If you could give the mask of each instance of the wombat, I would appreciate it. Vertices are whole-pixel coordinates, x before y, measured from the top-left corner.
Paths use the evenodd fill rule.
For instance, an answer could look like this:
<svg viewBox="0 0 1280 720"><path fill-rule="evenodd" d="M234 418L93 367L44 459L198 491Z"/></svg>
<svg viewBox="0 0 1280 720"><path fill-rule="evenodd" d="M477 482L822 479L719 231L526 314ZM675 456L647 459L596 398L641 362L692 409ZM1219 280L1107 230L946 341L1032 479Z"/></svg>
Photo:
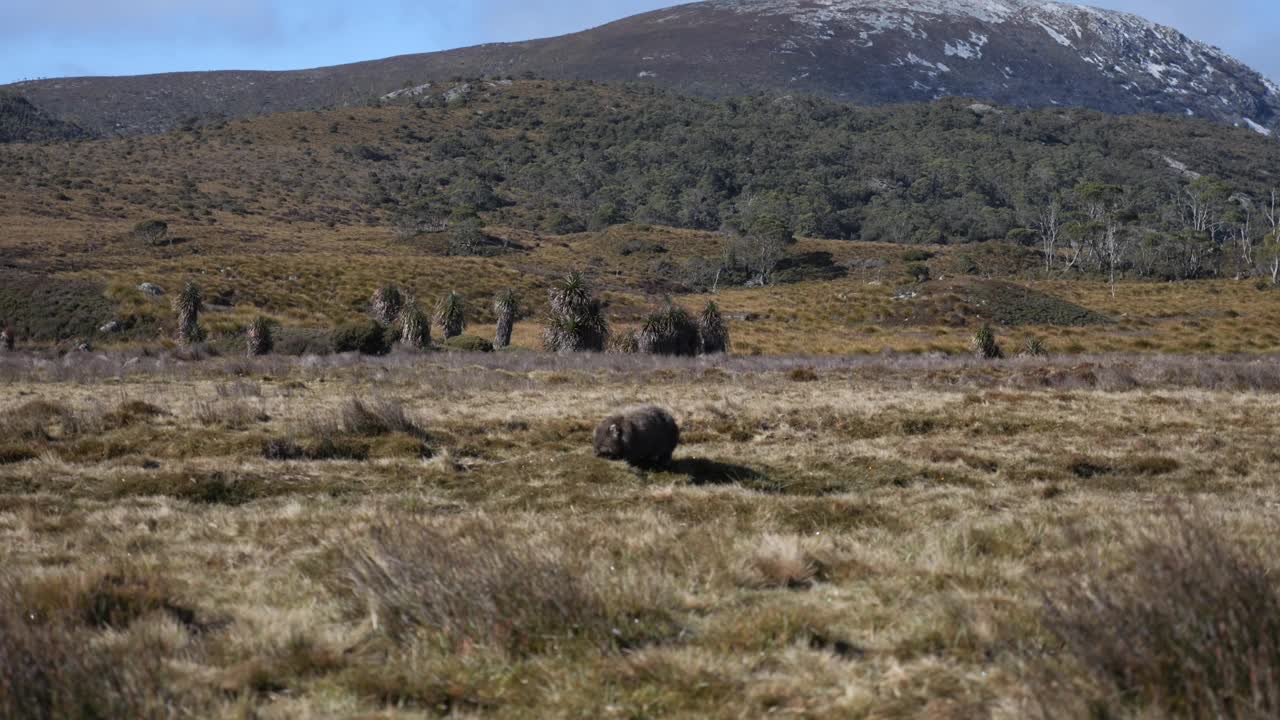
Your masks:
<svg viewBox="0 0 1280 720"><path fill-rule="evenodd" d="M669 412L656 406L645 406L624 409L604 419L596 429L594 437L594 448L596 456L617 460L624 460L635 467L646 468L660 467L669 464L673 453L679 441L679 430L676 422Z"/></svg>

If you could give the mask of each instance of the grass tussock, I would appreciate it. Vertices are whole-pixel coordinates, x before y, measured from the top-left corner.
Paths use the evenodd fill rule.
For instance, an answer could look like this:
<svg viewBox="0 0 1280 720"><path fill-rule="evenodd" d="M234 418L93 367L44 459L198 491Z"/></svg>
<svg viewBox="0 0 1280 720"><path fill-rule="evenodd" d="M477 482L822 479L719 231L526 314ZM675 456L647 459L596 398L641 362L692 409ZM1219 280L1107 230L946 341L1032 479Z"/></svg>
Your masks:
<svg viewBox="0 0 1280 720"><path fill-rule="evenodd" d="M388 399L377 399L366 402L358 399L353 399L341 407L338 416L338 426L342 432L352 435L367 437L375 437L395 433L401 433L417 437L426 438L426 432L409 418L402 403Z"/></svg>
<svg viewBox="0 0 1280 720"><path fill-rule="evenodd" d="M1093 698L1094 717L1118 717L1140 708L1164 717L1264 719L1280 715L1280 596L1274 575L1258 551L1229 540L1205 520L1176 515L1159 534L1132 547L1131 566L1116 572L1093 571L1049 596L1045 609L1046 624L1095 685L1085 692Z"/></svg>
<svg viewBox="0 0 1280 720"><path fill-rule="evenodd" d="M31 400L5 414L0 423L0 435L10 440L33 441L47 441L56 435L60 425L68 430L73 428L74 415L70 409L60 404L41 400Z"/></svg>
<svg viewBox="0 0 1280 720"><path fill-rule="evenodd" d="M806 548L801 538L794 535L767 534L752 551L748 560L744 581L746 585L768 588L807 589L818 579L822 566Z"/></svg>
<svg viewBox="0 0 1280 720"><path fill-rule="evenodd" d="M343 547L336 587L379 632L396 641L406 641L421 632L435 635L456 650L475 645L519 655L549 651L571 642L600 647L607 645L611 636L604 603L579 575L570 570L555 550L535 544L506 542L495 528L452 536L433 527L409 522L376 526L360 541Z"/></svg>
<svg viewBox="0 0 1280 720"><path fill-rule="evenodd" d="M287 436L267 439L262 445L262 455L266 460L287 461L306 460L310 461L343 460L363 461L376 454L403 456L431 457L433 450L427 445L428 433L410 417L401 402L385 398L370 400L350 399L332 414L311 417Z"/></svg>
<svg viewBox="0 0 1280 720"><path fill-rule="evenodd" d="M146 633L105 634L106 629L119 633L137 621L171 605L164 580L136 574L105 574L87 578L56 578L33 581L0 576L0 717L25 719L170 718L189 716L207 707L209 698L189 689L180 693L157 641Z"/></svg>

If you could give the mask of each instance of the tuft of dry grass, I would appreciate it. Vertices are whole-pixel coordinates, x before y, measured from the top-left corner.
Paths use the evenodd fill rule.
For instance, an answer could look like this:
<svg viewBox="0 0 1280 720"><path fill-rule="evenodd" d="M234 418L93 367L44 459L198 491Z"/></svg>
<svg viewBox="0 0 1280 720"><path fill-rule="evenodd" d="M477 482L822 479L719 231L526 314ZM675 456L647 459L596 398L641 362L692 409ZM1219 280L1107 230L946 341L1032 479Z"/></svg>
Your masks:
<svg viewBox="0 0 1280 720"><path fill-rule="evenodd" d="M1092 689L1097 707L1109 707L1106 716L1127 712L1126 708L1147 708L1172 717L1254 719L1280 716L1280 589L1268 563L1252 548L1232 541L1206 520L1176 513L1159 534L1131 547L1128 566L1114 571L1095 569L1049 595L1045 609L1045 623L1097 685Z"/></svg>
<svg viewBox="0 0 1280 720"><path fill-rule="evenodd" d="M819 571L819 565L808 553L799 537L792 535L766 534L760 540L748 562L748 574L751 582L757 586L796 589L803 589L811 586Z"/></svg>
<svg viewBox="0 0 1280 720"><path fill-rule="evenodd" d="M379 398L367 402L359 399L352 399L341 407L338 416L338 425L344 433L364 437L375 437L395 433L401 433L420 438L426 438L426 432L409 418L402 403L393 399Z"/></svg>
<svg viewBox="0 0 1280 720"><path fill-rule="evenodd" d="M140 575L98 575L94 577L21 582L7 573L0 580L0 717L17 719L128 718L158 719L188 716L206 704L208 698L192 691L178 692L173 674L165 667L165 652L144 634L124 636L124 642L108 642L102 628L119 631L152 612L167 608L164 580Z"/></svg>
<svg viewBox="0 0 1280 720"><path fill-rule="evenodd" d="M610 641L609 625L602 602L552 549L525 544L512 544L501 538L495 528L454 536L409 520L372 527L366 537L341 549L341 568L335 584L356 607L366 612L374 628L397 641L405 641L419 631L435 634L456 649L477 645L517 654L547 652L574 640L601 648Z"/></svg>

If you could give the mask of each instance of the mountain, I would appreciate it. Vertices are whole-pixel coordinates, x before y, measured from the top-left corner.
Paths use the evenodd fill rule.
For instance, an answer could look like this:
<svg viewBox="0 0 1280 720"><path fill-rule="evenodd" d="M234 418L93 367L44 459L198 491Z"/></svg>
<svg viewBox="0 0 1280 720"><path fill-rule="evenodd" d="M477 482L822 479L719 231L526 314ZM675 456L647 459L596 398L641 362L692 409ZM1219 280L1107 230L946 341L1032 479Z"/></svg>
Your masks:
<svg viewBox="0 0 1280 720"><path fill-rule="evenodd" d="M117 78L77 78L26 82L9 87L55 116L100 133L134 134L168 130L190 117L221 113L231 116L360 104L408 89L410 93L435 92L440 83L459 77L539 75L546 78L653 83L709 96L741 95L759 91L815 94L866 104L930 101L946 96L963 96L1019 107L1078 106L1114 113L1178 113L1249 128L1266 135L1280 129L1280 87L1219 50L1134 15L1045 0L710 0L639 15L590 30L556 38L483 46L302 71L181 73Z"/></svg>
<svg viewBox="0 0 1280 720"><path fill-rule="evenodd" d="M82 139L89 137L88 133L74 124L56 119L34 106L26 98L8 93L0 93L0 143Z"/></svg>

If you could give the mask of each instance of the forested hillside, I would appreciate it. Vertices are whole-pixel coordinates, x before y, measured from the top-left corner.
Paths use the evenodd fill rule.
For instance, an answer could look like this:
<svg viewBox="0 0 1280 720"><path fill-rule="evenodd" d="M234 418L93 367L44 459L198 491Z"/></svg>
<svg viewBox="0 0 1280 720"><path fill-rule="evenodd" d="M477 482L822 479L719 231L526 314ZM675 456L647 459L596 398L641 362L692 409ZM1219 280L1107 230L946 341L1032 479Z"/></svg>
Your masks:
<svg viewBox="0 0 1280 720"><path fill-rule="evenodd" d="M1167 116L1116 117L1076 109L1012 110L962 100L871 109L811 98L749 97L716 102L640 87L565 83L476 81L379 107L290 114L201 126L163 136L62 145L10 145L0 150L6 194L28 212L133 217L142 214L213 222L217 210L272 222L319 221L336 226L393 226L403 236L450 230L461 237L494 225L560 235L629 221L786 239L793 235L907 243L961 243L1008 238L1047 252L1052 267L1165 278L1191 278L1256 272L1270 276L1276 255L1273 189L1280 186L1280 144L1249 131ZM484 237L455 246L458 252L482 251Z"/></svg>

